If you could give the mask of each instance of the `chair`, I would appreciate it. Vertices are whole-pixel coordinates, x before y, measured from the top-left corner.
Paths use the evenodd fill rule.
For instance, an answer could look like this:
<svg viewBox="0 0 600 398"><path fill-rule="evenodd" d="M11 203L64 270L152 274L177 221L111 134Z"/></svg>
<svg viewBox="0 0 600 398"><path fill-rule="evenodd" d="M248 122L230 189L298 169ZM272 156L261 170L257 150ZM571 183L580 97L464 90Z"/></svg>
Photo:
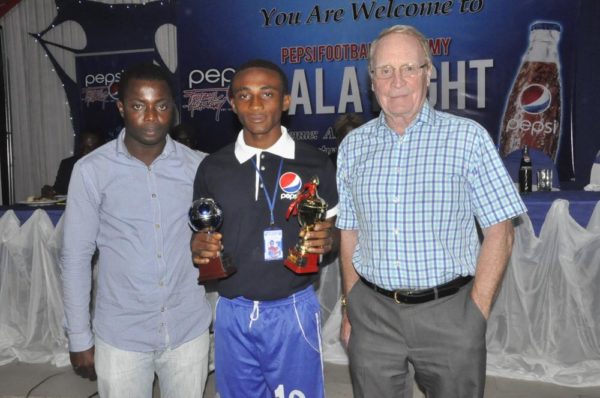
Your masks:
<svg viewBox="0 0 600 398"><path fill-rule="evenodd" d="M537 185L537 171L541 169L552 169L552 184L553 188L560 188L560 185L556 166L550 157L541 151L533 149L529 149L533 170L533 179L534 185ZM514 183L518 182L519 168L522 155L522 150L518 149L507 155L503 160L505 166Z"/></svg>

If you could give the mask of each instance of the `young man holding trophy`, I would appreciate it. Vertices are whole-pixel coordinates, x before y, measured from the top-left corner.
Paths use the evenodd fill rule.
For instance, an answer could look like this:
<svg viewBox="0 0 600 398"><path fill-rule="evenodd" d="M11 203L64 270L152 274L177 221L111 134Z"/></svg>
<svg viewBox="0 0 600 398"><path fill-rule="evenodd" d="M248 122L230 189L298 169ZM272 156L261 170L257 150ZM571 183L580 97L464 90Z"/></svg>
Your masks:
<svg viewBox="0 0 600 398"><path fill-rule="evenodd" d="M190 224L197 230L191 242L194 263L199 266L200 280L206 280L202 273L219 277L217 288L220 296L216 310L215 333L216 389L222 398L233 397L295 396L324 397L324 387L320 337L320 307L312 286L318 277L316 264L320 255L329 252L333 247L332 228L338 200L335 181L335 169L327 155L306 144L294 141L281 124L282 112L287 111L290 102L286 77L278 66L268 61L254 60L239 67L232 80L229 94L232 107L243 127L236 142L207 157L199 167L194 186L194 204L190 212Z"/></svg>

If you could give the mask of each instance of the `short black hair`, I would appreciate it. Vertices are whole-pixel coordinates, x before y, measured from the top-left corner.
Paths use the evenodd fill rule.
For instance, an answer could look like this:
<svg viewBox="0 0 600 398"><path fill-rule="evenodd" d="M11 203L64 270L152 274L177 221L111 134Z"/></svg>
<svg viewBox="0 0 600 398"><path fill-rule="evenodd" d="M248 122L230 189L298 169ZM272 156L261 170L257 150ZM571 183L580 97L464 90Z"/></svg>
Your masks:
<svg viewBox="0 0 600 398"><path fill-rule="evenodd" d="M130 84L131 80L139 80L164 81L168 85L172 98L174 98L174 87L169 72L160 66L150 63L140 63L128 68L121 76L119 83L119 100L123 102L126 93Z"/></svg>
<svg viewBox="0 0 600 398"><path fill-rule="evenodd" d="M230 98L233 96L232 89L235 80L240 73L245 70L253 68L262 68L270 70L275 72L279 75L282 85L283 95L288 94L288 81L287 77L283 71L279 66L272 62L267 60L261 59L255 59L246 62L239 66L233 76L230 85L228 94Z"/></svg>

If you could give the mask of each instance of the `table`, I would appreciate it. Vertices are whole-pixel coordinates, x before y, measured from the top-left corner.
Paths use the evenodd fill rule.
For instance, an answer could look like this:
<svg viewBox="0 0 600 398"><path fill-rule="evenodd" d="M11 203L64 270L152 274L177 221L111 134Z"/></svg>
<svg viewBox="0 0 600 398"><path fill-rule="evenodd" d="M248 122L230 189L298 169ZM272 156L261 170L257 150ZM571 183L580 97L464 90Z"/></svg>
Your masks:
<svg viewBox="0 0 600 398"><path fill-rule="evenodd" d="M600 192L576 191L562 191L540 192L538 191L523 195L522 198L528 210L528 215L533 227L536 236L539 236L543 224L547 214L553 202L558 199L568 200L569 204L569 211L572 218L582 227L586 227L596 205L600 200Z"/></svg>

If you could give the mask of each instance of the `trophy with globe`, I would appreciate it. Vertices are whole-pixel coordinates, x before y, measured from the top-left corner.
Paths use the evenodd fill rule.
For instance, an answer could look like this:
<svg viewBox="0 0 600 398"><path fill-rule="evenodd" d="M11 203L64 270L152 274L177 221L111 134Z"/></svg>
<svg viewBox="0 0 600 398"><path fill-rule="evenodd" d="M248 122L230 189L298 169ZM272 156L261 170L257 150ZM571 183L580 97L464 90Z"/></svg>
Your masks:
<svg viewBox="0 0 600 398"><path fill-rule="evenodd" d="M201 198L194 201L189 210L189 226L196 232L214 233L221 226L223 219L223 213L221 208L216 201L210 198ZM212 280L225 278L234 273L236 269L232 264L230 257L226 255L220 254L215 258L210 259L208 264L199 265L199 275L198 282L203 283Z"/></svg>

